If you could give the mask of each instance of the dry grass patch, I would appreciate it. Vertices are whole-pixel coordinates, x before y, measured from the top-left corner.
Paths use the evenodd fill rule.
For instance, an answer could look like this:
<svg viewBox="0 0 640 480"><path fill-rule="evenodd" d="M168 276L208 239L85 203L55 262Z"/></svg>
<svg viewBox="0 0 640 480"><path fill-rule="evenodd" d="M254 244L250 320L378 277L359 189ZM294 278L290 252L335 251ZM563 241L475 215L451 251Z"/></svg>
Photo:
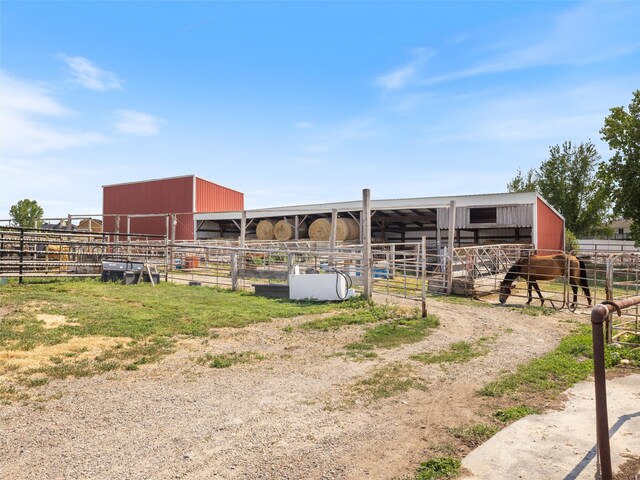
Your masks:
<svg viewBox="0 0 640 480"><path fill-rule="evenodd" d="M414 367L408 364L397 362L386 365L375 370L372 375L356 383L352 388L352 396L363 399L368 402L390 397L402 393L409 391L411 389L426 390L427 383L415 373Z"/></svg>
<svg viewBox="0 0 640 480"><path fill-rule="evenodd" d="M57 328L64 325L76 325L74 326L80 325L75 322L71 322L63 315L57 315L42 313L36 313L36 320L44 323L43 328L46 329L50 329Z"/></svg>
<svg viewBox="0 0 640 480"><path fill-rule="evenodd" d="M129 342L132 339L121 337L110 337L97 336L93 337L76 337L72 338L66 342L53 345L43 345L36 347L31 350L11 350L13 349L0 350L0 375L9 371L18 372L34 368L39 368L50 363L50 358L72 356L80 359L89 358L100 354L104 351L117 345Z"/></svg>

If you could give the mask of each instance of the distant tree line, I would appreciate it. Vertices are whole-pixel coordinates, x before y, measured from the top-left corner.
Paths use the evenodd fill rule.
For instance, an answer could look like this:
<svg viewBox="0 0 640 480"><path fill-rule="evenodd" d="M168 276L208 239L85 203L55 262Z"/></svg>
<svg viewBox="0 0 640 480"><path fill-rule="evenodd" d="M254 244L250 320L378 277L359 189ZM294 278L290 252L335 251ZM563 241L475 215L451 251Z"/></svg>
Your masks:
<svg viewBox="0 0 640 480"><path fill-rule="evenodd" d="M622 107L613 107L604 121L604 126L599 132L614 153L608 161L603 161L590 139L577 145L569 141L549 147L549 157L536 169L531 169L524 174L519 168L516 175L506 186L510 192L537 191L565 217L566 229L578 238L587 236L613 233L606 225L613 216L621 216L632 221L631 234L637 245L640 245L640 90L636 90L627 111Z"/></svg>

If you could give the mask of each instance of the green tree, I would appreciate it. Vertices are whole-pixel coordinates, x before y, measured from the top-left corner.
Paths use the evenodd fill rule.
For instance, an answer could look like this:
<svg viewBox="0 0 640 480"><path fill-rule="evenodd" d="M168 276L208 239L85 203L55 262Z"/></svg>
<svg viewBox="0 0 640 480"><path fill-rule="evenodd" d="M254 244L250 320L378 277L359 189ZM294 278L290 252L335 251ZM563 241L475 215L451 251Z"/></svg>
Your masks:
<svg viewBox="0 0 640 480"><path fill-rule="evenodd" d="M508 192L532 192L537 191L537 173L535 169L530 169L523 177L522 171L518 168L517 175L507 184Z"/></svg>
<svg viewBox="0 0 640 480"><path fill-rule="evenodd" d="M597 174L601 158L591 141L575 146L570 141L550 147L549 158L541 164L539 171L538 187L541 195L565 216L566 227L578 237L595 234L602 230L611 205L607 184L603 183Z"/></svg>
<svg viewBox="0 0 640 480"><path fill-rule="evenodd" d="M40 227L42 218L44 211L35 200L25 199L19 201L10 208L10 215L12 219L12 223L17 226L27 228L35 228Z"/></svg>
<svg viewBox="0 0 640 480"><path fill-rule="evenodd" d="M519 169L516 176L507 186L510 191L537 191L555 208L565 217L565 227L579 237L601 233L607 229L603 226L608 219L607 215L611 205L607 184L597 172L602 159L591 141L581 143L577 146L569 141L550 147L548 159L542 162L539 168L531 170L524 177Z"/></svg>
<svg viewBox="0 0 640 480"><path fill-rule="evenodd" d="M614 153L609 163L601 168L601 175L611 183L611 195L615 205L615 212L625 218L632 220L631 234L637 245L640 245L640 90L636 90L626 112L623 107L615 107L610 109L611 114L606 117L604 126L600 131L603 140L607 142L610 148Z"/></svg>

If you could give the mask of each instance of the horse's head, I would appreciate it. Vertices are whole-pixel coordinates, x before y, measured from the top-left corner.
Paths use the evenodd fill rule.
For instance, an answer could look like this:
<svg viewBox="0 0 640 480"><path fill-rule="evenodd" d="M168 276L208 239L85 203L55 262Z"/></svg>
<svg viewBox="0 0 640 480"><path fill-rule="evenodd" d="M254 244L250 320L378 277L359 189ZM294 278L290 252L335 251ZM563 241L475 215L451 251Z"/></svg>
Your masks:
<svg viewBox="0 0 640 480"><path fill-rule="evenodd" d="M507 299L510 295L512 289L510 284L505 282L503 282L500 287L500 289L499 302L504 305Z"/></svg>
<svg viewBox="0 0 640 480"><path fill-rule="evenodd" d="M520 263L522 263L522 259L515 264L511 266L500 285L500 291L499 300L501 304L504 304L511 293L513 284L516 279L520 276Z"/></svg>

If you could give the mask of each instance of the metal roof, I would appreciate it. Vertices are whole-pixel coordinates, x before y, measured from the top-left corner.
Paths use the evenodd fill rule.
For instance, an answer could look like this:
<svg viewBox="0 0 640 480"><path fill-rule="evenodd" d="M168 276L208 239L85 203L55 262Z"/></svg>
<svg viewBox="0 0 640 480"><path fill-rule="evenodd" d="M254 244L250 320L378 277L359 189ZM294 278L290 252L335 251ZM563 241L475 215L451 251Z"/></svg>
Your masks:
<svg viewBox="0 0 640 480"><path fill-rule="evenodd" d="M530 204L535 203L537 197L545 200L534 192L517 192L513 193L501 193L454 196L424 197L412 198L371 200L371 211L406 210L408 211L430 209L441 207L448 207L451 201L455 201L457 207L474 207L507 205ZM362 210L362 200L352 201L275 207L245 210L247 218L261 218L330 213L334 208L339 212L358 212ZM231 211L229 212L207 212L195 214L195 220L239 220L242 216L242 211ZM562 216L556 211L557 215Z"/></svg>
<svg viewBox="0 0 640 480"><path fill-rule="evenodd" d="M238 190L232 189L223 185L216 183L202 177L192 174L188 175L185 175L169 177L149 179L145 180L134 181L119 183L104 185L102 186L103 188L135 184L155 182L172 180L184 178L196 178L225 189L235 192L239 193L243 193Z"/></svg>

